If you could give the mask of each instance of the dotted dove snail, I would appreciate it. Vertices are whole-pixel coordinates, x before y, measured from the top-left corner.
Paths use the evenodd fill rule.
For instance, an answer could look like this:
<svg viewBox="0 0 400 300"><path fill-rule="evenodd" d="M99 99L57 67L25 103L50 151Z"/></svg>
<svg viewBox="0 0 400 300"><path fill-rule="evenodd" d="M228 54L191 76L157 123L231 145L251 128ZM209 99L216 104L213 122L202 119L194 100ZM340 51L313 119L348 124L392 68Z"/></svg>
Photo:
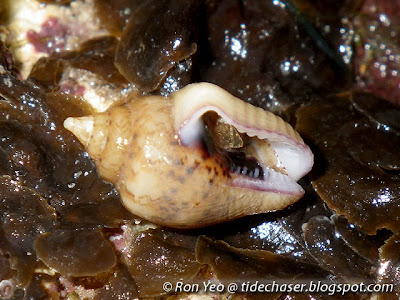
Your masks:
<svg viewBox="0 0 400 300"><path fill-rule="evenodd" d="M219 87L209 83L197 83L189 85L167 97L157 96L136 97L112 106L104 112L88 116L65 119L64 126L77 136L95 162L101 176L115 185L119 192L123 203L132 213L154 223L177 228L195 228L231 220L244 216L282 209L301 198L305 192L297 181L311 170L313 163L313 154L295 130L278 116L240 100Z"/></svg>

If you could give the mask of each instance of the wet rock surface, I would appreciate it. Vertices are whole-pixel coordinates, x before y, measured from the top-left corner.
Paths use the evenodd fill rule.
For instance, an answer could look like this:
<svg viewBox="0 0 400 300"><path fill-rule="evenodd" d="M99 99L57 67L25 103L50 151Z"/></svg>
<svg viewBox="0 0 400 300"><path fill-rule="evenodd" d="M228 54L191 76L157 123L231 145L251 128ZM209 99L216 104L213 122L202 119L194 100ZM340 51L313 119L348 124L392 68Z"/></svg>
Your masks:
<svg viewBox="0 0 400 300"><path fill-rule="evenodd" d="M327 92L330 88L330 84L341 86L346 82L346 77L330 58L319 49L305 28L299 24L293 14L283 2L277 1L210 1L207 10L208 15L207 22L208 36L207 51L202 63L205 67L201 75L201 80L213 82L223 87L238 97L251 103L277 113L281 113L292 106L306 101L315 94ZM319 74L317 77L309 74Z"/></svg>
<svg viewBox="0 0 400 300"><path fill-rule="evenodd" d="M51 90L61 89L62 90L66 88L60 84L61 77L67 68L77 68L91 72L99 76L110 84L119 85L126 83L126 81L123 76L119 73L113 62L117 44L117 39L111 36L96 38L81 44L80 49L76 51L65 52L42 58L37 62L31 72L30 77ZM78 81L75 85L79 85Z"/></svg>
<svg viewBox="0 0 400 300"><path fill-rule="evenodd" d="M399 291L398 283L399 285L399 260L398 256L399 246L399 236L394 236L389 239L385 245L381 248L380 255L380 270L378 280L382 283L389 283L394 284L396 293L397 294L392 296L397 298L399 294L398 289ZM384 297L381 298L384 299Z"/></svg>
<svg viewBox="0 0 400 300"><path fill-rule="evenodd" d="M194 253L194 247L196 242L196 238L177 234L166 233L159 230L148 230L150 231L141 232L132 236L128 237L129 243L125 255L124 261L126 264L129 272L134 279L138 287L138 291L142 295L154 296L164 294L163 285L164 282L170 282L175 286L178 281L191 282L202 266L196 259ZM149 283L149 278L153 279Z"/></svg>
<svg viewBox="0 0 400 300"><path fill-rule="evenodd" d="M199 7L200 1L196 0L186 1L179 1L164 0L160 1L146 1L135 10L132 15L122 34L115 58L116 65L122 74L129 80L139 87L141 91L149 92L157 89L173 67L180 62L187 59L197 51L196 34L197 13Z"/></svg>
<svg viewBox="0 0 400 300"><path fill-rule="evenodd" d="M137 1L133 0L107 1L97 0L95 4L98 16L111 35L82 42L78 50L53 53L37 62L27 80L20 80L10 51L0 43L0 283L14 299L45 299L50 297L83 298L82 290L93 299L132 299L149 296L167 297L162 285L166 281L192 283L207 281L240 282L262 278L270 280L323 280L331 283L362 282L393 283L398 291L400 207L400 112L397 92L398 48L397 1L192 1ZM118 193L112 185L99 177L94 164L78 140L62 126L65 117L91 114L94 110L83 99L83 88L78 81L65 81L63 76L72 68L91 72L115 88L134 85L138 92L167 95L191 82L202 81L213 82L246 101L278 114L293 124L313 150L315 157L314 170L300 182L307 193L299 202L282 211L243 218L235 221L197 230L178 231L166 228L148 229L152 226L129 213L121 204ZM266 295L272 299L339 299L335 296L279 293ZM361 299L369 294L345 294L345 299ZM42 1L67 7L71 1ZM41 45L40 36L32 36L35 45ZM257 298L260 294L248 294L248 299ZM7 9L7 5L0 6L0 12ZM353 45L354 37L362 42ZM397 89L383 88L387 84Z"/></svg>
<svg viewBox="0 0 400 300"><path fill-rule="evenodd" d="M355 48L355 71L358 90L367 91L375 95L398 105L400 104L399 81L400 52L399 33L400 24L399 21L399 14L400 2L396 0L394 1L385 1L368 0L363 2L360 8L361 13L354 18L354 27L356 31L357 45Z"/></svg>
<svg viewBox="0 0 400 300"><path fill-rule="evenodd" d="M353 103L349 97L330 98L326 102L322 100L301 108L297 113L297 130L314 145L317 158L312 177L312 183L315 190L328 205L337 213L346 217L350 222L355 224L365 233L374 235L378 229L385 228L397 232L399 219L398 215L399 187L399 178L397 168L397 162L398 156L395 149L400 146L399 133L389 125L393 118L388 114L388 121L376 122L366 110L357 109L354 103L370 101L371 97L356 93L351 98L355 99ZM381 107L376 107L374 114L379 115ZM382 105L383 112L388 109Z"/></svg>
<svg viewBox="0 0 400 300"><path fill-rule="evenodd" d="M108 271L113 268L116 263L116 258L111 244L107 241L99 230L65 230L42 234L35 242L35 250L38 256L47 266L64 275L77 277L88 276L92 276Z"/></svg>

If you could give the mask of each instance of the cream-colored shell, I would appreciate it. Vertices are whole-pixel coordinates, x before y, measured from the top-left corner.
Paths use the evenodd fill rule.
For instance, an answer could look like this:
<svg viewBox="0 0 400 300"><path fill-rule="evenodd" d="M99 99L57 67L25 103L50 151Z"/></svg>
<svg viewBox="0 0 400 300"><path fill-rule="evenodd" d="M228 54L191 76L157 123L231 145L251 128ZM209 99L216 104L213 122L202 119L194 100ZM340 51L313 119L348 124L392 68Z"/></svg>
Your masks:
<svg viewBox="0 0 400 300"><path fill-rule="evenodd" d="M119 192L123 203L132 213L152 222L172 227L185 228L199 227L226 221L248 215L282 209L300 198L303 193L293 194L263 192L246 188L233 187L230 183L231 177L225 165L216 157L210 156L201 148L182 145L178 135L174 112L174 101L160 96L149 96L131 99L121 104L112 106L105 112L81 118L68 118L63 125L75 134L84 145L97 166L100 175L114 184ZM254 107L247 103L245 107L251 111ZM290 134L297 135L292 128Z"/></svg>

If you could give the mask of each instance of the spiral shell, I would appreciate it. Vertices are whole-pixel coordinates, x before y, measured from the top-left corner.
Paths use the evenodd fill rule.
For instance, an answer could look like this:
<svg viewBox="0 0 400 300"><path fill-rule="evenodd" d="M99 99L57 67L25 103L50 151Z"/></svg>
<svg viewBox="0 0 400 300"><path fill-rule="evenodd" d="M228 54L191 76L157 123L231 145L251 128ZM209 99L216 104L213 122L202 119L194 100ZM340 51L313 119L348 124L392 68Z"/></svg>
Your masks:
<svg viewBox="0 0 400 300"><path fill-rule="evenodd" d="M95 162L101 176L113 183L119 191L123 204L134 214L155 223L178 228L195 228L222 222L248 215L282 209L301 198L305 191L295 182L311 170L313 163L313 154L294 129L277 116L242 101L217 86L207 83L197 83L186 87L166 98L159 96L136 97L111 107L105 112L78 118L67 118L64 123L65 127L77 136ZM213 131L216 123L206 121L210 111L222 126L223 130L218 132L232 132L230 146L234 149L220 149L222 144L215 141L220 138ZM231 152L240 153L240 159L237 163L226 155ZM236 140L244 139L246 146ZM211 148L204 146L211 144Z"/></svg>

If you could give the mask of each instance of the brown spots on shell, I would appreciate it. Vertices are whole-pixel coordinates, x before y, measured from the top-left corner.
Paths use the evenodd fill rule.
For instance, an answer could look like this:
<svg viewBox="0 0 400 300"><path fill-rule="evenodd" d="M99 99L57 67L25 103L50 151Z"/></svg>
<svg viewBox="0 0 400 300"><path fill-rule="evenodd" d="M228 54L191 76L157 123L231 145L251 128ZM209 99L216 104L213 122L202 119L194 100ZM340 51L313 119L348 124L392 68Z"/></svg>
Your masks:
<svg viewBox="0 0 400 300"><path fill-rule="evenodd" d="M172 163L176 166L180 166L184 165L184 163L182 159L176 159L173 157L168 157L169 160L173 162Z"/></svg>
<svg viewBox="0 0 400 300"><path fill-rule="evenodd" d="M172 198L170 196L166 195L163 197L166 202L171 202ZM172 204L171 206L173 206Z"/></svg>
<svg viewBox="0 0 400 300"><path fill-rule="evenodd" d="M211 215L212 217L213 213L213 209L207 209L202 213L203 219L203 221L205 221L210 218Z"/></svg>
<svg viewBox="0 0 400 300"><path fill-rule="evenodd" d="M226 168L221 168L221 176L229 179L230 178L231 178L229 170ZM219 176L219 172L215 175Z"/></svg>
<svg viewBox="0 0 400 300"><path fill-rule="evenodd" d="M165 213L167 213L169 209L165 206L159 206L160 211L161 211Z"/></svg>

